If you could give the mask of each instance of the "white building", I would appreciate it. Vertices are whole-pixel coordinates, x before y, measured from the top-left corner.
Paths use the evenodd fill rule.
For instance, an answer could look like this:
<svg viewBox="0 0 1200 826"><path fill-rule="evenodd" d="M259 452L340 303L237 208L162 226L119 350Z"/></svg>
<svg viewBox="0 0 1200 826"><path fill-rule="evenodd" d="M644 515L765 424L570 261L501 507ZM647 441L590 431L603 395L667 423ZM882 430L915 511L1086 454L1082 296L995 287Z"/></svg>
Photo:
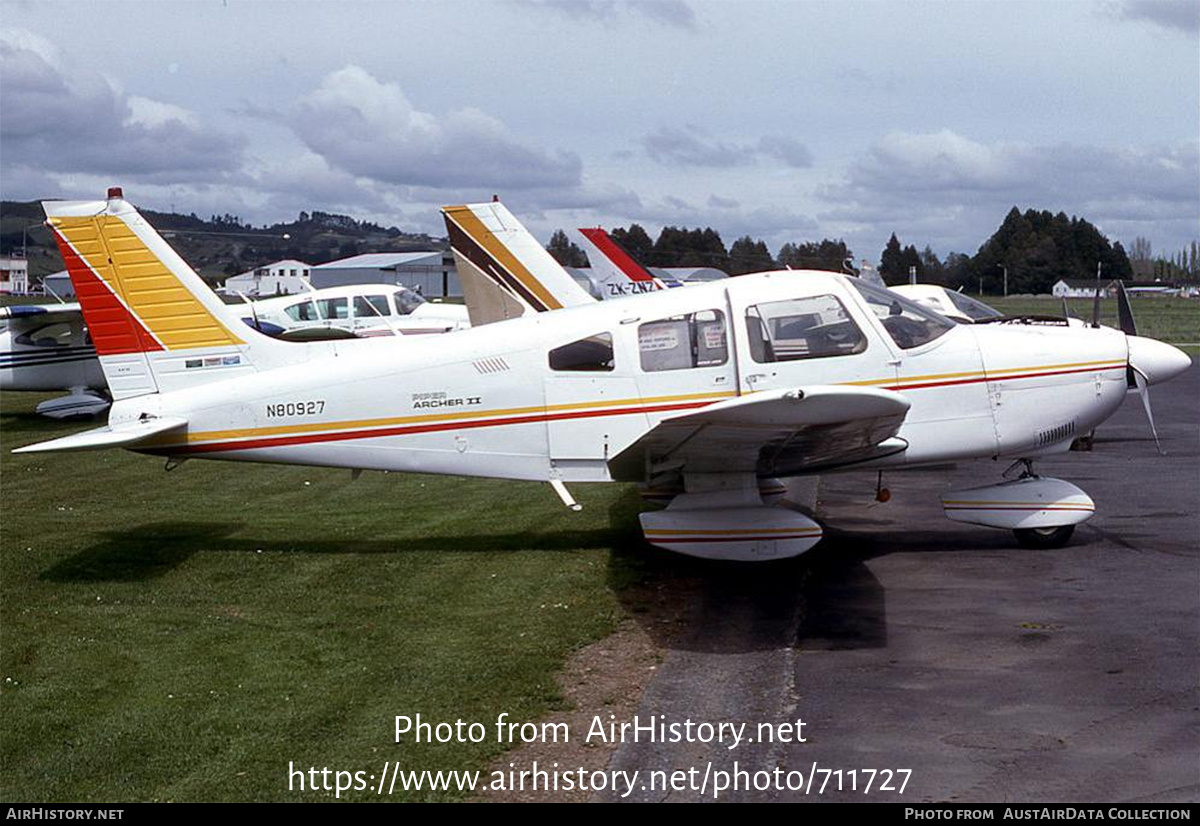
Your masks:
<svg viewBox="0 0 1200 826"><path fill-rule="evenodd" d="M1110 297L1113 293L1112 282L1099 282L1093 279L1061 279L1052 286L1052 295L1057 298L1093 298L1096 293L1098 283L1101 297Z"/></svg>
<svg viewBox="0 0 1200 826"><path fill-rule="evenodd" d="M44 276L42 280L44 291L47 297L65 300L75 298L74 286L67 271L63 270Z"/></svg>
<svg viewBox="0 0 1200 826"><path fill-rule="evenodd" d="M264 297L297 293L306 289L310 277L311 265L302 261L288 259L279 261L230 277L225 281L224 288L227 292L238 293L251 297Z"/></svg>
<svg viewBox="0 0 1200 826"><path fill-rule="evenodd" d="M440 251L415 251L411 252L391 252L363 254L314 266L311 273L312 286L321 289L329 287L372 283L401 284L414 290L429 299L450 296L457 297L463 295L451 253Z"/></svg>
<svg viewBox="0 0 1200 826"><path fill-rule="evenodd" d="M9 255L0 257L0 293L19 295L28 294L28 264L25 258L18 256Z"/></svg>

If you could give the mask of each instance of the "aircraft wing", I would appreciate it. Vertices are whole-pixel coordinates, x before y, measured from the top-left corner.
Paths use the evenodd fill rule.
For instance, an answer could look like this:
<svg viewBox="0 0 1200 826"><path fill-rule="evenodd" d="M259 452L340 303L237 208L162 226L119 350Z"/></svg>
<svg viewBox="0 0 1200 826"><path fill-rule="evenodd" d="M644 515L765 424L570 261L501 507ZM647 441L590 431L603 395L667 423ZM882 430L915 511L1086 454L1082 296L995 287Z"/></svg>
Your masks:
<svg viewBox="0 0 1200 826"><path fill-rule="evenodd" d="M117 447L133 447L140 442L161 433L183 427L187 424L187 419L180 417L158 417L124 423L111 427L102 427L45 442L38 443L13 450L12 453L89 450Z"/></svg>
<svg viewBox="0 0 1200 826"><path fill-rule="evenodd" d="M896 392L872 388L840 386L814 386L798 389L761 392L730 399L687 413L665 419L608 462L613 478L620 481L642 481L660 473L685 470L690 473L755 473L760 476L788 476L857 463L903 451L907 443L895 437L911 404Z"/></svg>
<svg viewBox="0 0 1200 826"><path fill-rule="evenodd" d="M0 321L10 321L10 326L18 325L22 322L34 322L38 323L65 316L82 317L81 305L76 302L38 305L16 305L0 307Z"/></svg>

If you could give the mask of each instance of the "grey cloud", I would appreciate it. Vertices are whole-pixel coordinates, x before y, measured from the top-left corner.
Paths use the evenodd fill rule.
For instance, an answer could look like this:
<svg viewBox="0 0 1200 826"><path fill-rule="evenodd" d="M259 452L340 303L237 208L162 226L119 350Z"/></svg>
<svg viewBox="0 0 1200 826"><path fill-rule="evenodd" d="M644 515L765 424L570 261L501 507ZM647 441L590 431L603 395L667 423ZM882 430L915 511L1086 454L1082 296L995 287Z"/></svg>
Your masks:
<svg viewBox="0 0 1200 826"><path fill-rule="evenodd" d="M791 137L777 136L765 136L760 139L758 147L760 152L765 155L782 161L789 166L798 168L811 167L813 163L813 156L806 146Z"/></svg>
<svg viewBox="0 0 1200 826"><path fill-rule="evenodd" d="M893 133L880 140L863 159L852 165L843 178L818 188L818 196L835 207L820 214L821 221L882 237L894 230L909 236L919 234L940 249L973 249L993 232L1000 219L1013 206L1075 213L1105 228L1147 221L1147 210L1191 222L1192 230L1200 220L1195 184L1200 175L1200 148L1196 144L1145 150L1066 144L1037 146L1021 143L979 143L949 131L930 134Z"/></svg>
<svg viewBox="0 0 1200 826"><path fill-rule="evenodd" d="M288 116L288 124L310 150L322 156L332 167L352 174L392 184L449 187L468 185L519 188L579 185L583 165L575 153L546 151L521 144L500 121L476 109L463 109L439 116L415 110L398 84L381 82L362 68L350 65L327 76L318 89L297 102Z"/></svg>
<svg viewBox="0 0 1200 826"><path fill-rule="evenodd" d="M9 31L0 41L0 71L5 81L0 86L0 108L5 113L0 125L0 139L4 146L3 164L6 171L21 166L40 168L50 172L107 175L137 180L213 178L234 171L241 162L242 140L186 119L167 117L150 122L137 120L129 98L96 73L80 66L60 66L54 56L31 39ZM142 101L144 107L154 107L154 101Z"/></svg>
<svg viewBox="0 0 1200 826"><path fill-rule="evenodd" d="M981 144L946 130L931 134L891 133L878 142L865 158L852 166L843 182L823 187L819 192L826 200L925 202L945 203L967 198L980 199L1083 203L1107 197L1116 192L1135 193L1183 204L1194 203L1200 156L1197 145L1143 151L1063 144L1036 146L1020 143Z"/></svg>
<svg viewBox="0 0 1200 826"><path fill-rule="evenodd" d="M1128 20L1143 21L1168 29L1186 33L1196 37L1200 32L1200 5L1194 0L1127 0L1110 9L1117 17Z"/></svg>
<svg viewBox="0 0 1200 826"><path fill-rule="evenodd" d="M716 209L735 209L740 206L740 202L734 199L718 196L714 194L709 196L707 203L709 207Z"/></svg>
<svg viewBox="0 0 1200 826"><path fill-rule="evenodd" d="M643 137L642 144L650 158L656 162L666 165L711 167L725 168L750 163L754 160L755 150L749 147L709 140L707 135L694 127L683 128L664 126Z"/></svg>
<svg viewBox="0 0 1200 826"><path fill-rule="evenodd" d="M526 0L525 4L561 14L575 20L611 20L638 15L668 26L685 29L696 29L696 16L691 6L681 0Z"/></svg>
<svg viewBox="0 0 1200 826"><path fill-rule="evenodd" d="M642 145L649 157L662 165L725 168L751 164L766 158L778 160L792 167L807 167L812 165L812 154L801 142L786 136L772 135L764 136L755 144L733 143L713 139L703 130L690 124L683 127L669 126L660 127L642 138Z"/></svg>

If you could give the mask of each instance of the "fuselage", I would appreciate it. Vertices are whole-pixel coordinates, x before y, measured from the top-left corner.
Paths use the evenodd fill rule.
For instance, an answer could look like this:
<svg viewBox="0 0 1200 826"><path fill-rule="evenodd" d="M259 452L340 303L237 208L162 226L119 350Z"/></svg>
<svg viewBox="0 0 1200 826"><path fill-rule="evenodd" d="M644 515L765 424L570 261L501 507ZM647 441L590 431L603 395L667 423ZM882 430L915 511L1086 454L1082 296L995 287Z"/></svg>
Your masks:
<svg viewBox="0 0 1200 826"><path fill-rule="evenodd" d="M347 341L302 364L117 403L110 417L111 424L145 415L178 415L188 420L187 434L162 436L149 450L172 455L539 480L609 481L607 461L665 417L739 395L780 388L852 385L894 390L912 402L899 436L909 447L869 466L914 465L1000 456L1027 457L1061 450L1112 413L1125 397L1128 350L1124 334L1111 330L944 324L929 341L914 343L913 320L868 298L845 276L788 270L519 318L429 339Z"/></svg>
<svg viewBox="0 0 1200 826"><path fill-rule="evenodd" d="M0 331L0 391L46 391L85 388L104 389L105 381L94 348L84 337L81 321L73 324L57 320L48 320L45 324L15 329L11 326Z"/></svg>

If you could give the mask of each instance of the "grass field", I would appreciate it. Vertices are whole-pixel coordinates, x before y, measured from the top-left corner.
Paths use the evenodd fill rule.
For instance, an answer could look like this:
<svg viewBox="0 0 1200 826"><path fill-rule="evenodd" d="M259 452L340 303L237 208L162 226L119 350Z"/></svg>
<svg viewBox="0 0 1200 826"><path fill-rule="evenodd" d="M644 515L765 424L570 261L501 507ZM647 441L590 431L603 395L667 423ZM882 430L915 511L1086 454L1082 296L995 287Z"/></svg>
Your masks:
<svg viewBox="0 0 1200 826"><path fill-rule="evenodd" d="M1130 299L1139 334L1177 345L1185 345L1193 354L1200 343L1200 300L1156 297ZM985 296L983 300L1000 311L1013 315L1036 314L1061 316L1063 311L1062 300L1051 297L1008 297ZM1091 299L1070 299L1068 305L1072 316L1090 321L1093 312ZM1101 299L1101 323L1118 327L1116 299Z"/></svg>
<svg viewBox="0 0 1200 826"><path fill-rule="evenodd" d="M27 414L42 396L8 393L0 401L3 528L0 544L0 700L4 722L0 750L0 792L9 801L322 800L328 795L288 792L287 763L378 772L385 759L427 769L481 768L499 748L492 737L477 746L395 746L393 716L420 712L423 719L491 722L503 710L515 721L533 720L562 703L553 678L568 653L610 632L622 610L617 594L636 575L644 549L634 515L640 503L631 486L580 486L583 513L569 513L545 485L373 473L352 482L348 471L191 461L166 474L160 460L121 452L13 456L11 448L78 429Z"/></svg>
<svg viewBox="0 0 1200 826"><path fill-rule="evenodd" d="M502 711L516 721L533 720L562 703L553 677L569 653L609 633L626 610L636 609L630 586L651 571L668 580L690 566L683 558L651 552L640 539L635 516L641 504L630 485L578 486L583 513L567 512L546 485L372 473L352 482L346 471L196 461L165 473L160 460L119 452L13 456L11 448L81 429L31 415L42 395L7 393L0 402L0 793L9 801L287 800L328 798L328 793L289 792L287 764L377 772L386 759L419 769L479 769L501 749L492 737L477 745L418 746L393 743L393 716L419 713L427 720L491 722ZM1200 342L1200 302L1144 298L1133 303L1142 333L1176 343ZM1058 313L1062 304L1051 298L992 301L1007 313ZM1075 302L1073 313L1090 317L1090 302ZM1115 302L1104 302L1105 320L1115 324ZM445 799L453 794L413 794L406 799Z"/></svg>

